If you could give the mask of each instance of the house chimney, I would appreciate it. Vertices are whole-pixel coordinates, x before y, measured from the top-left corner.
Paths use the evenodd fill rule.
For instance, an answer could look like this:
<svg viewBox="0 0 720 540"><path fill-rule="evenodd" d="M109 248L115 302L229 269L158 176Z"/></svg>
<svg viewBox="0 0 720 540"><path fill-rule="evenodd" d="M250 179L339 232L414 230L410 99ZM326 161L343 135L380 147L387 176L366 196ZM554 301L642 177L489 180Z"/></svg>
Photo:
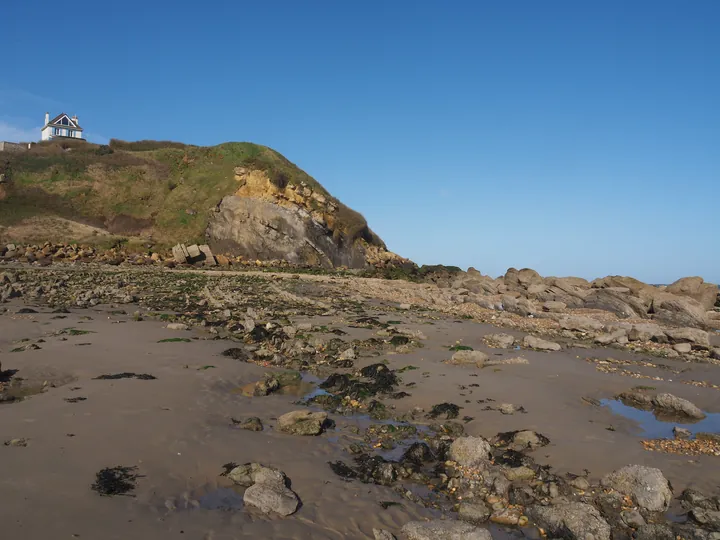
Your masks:
<svg viewBox="0 0 720 540"><path fill-rule="evenodd" d="M45 124L46 126L49 122L49 112L46 112L45 115Z"/></svg>
<svg viewBox="0 0 720 540"><path fill-rule="evenodd" d="M75 125L78 125L78 119L77 115L74 115L72 118L73 123L75 123Z"/></svg>

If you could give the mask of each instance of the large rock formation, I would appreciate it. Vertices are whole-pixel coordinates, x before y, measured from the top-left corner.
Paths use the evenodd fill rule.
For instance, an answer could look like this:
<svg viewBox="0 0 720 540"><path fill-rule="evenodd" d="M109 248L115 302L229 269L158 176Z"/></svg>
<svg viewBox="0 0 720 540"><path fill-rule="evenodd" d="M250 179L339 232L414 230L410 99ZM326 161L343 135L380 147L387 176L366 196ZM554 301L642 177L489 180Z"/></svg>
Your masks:
<svg viewBox="0 0 720 540"><path fill-rule="evenodd" d="M332 200L324 194L306 185L279 185L271 180L266 172L237 166L234 173L239 188L234 195L224 197L209 218L207 233L208 241L214 251L236 253L252 259L268 260L279 259L298 264L315 266L363 268L369 265L401 259L386 251L383 243L368 227L362 216Z"/></svg>
<svg viewBox="0 0 720 540"><path fill-rule="evenodd" d="M467 272L449 271L449 267L438 267L437 271L432 271L423 277L441 287L458 290L458 296L464 302L472 302L486 308L501 310L520 315L551 317L561 321L561 328L578 331L601 331L599 322L592 328L580 328L570 323L579 319L568 319L564 312L581 308L608 311L621 318L652 319L669 326L704 328L711 326L720 327L720 313L711 311L718 297L718 286L706 283L699 277L683 278L666 287L653 286L630 277L620 276L610 276L589 282L585 279L572 277L542 277L535 270L509 268L505 275L495 279L471 268Z"/></svg>

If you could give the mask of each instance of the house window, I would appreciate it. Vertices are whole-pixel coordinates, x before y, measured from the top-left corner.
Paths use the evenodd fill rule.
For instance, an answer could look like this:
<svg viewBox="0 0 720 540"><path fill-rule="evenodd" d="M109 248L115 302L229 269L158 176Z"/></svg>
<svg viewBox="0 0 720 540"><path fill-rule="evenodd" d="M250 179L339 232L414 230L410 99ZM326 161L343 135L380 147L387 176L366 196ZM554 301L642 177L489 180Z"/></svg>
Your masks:
<svg viewBox="0 0 720 540"><path fill-rule="evenodd" d="M59 123L62 125L69 125L69 123L67 117L63 117L60 121Z"/></svg>
<svg viewBox="0 0 720 540"><path fill-rule="evenodd" d="M59 128L55 127L54 129L53 127L53 135L55 136L59 135L59 130L60 132Z"/></svg>

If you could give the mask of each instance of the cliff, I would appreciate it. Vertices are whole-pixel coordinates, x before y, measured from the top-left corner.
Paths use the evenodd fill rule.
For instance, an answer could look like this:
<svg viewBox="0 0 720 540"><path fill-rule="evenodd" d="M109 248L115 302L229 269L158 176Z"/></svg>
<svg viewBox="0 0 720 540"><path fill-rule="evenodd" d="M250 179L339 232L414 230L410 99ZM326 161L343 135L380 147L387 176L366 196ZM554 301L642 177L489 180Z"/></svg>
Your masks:
<svg viewBox="0 0 720 540"><path fill-rule="evenodd" d="M344 205L313 178L272 149L251 143L227 143L212 147L200 147L171 142L153 141L128 142L114 140L106 147L78 141L53 141L39 144L21 153L0 153L0 173L4 180L3 195L0 199L0 239L7 242L63 242L104 243L120 241L139 245L169 246L177 242L208 243L215 251L261 260L280 259L302 265L361 268L401 259L387 251L384 243L369 227L362 215Z"/></svg>

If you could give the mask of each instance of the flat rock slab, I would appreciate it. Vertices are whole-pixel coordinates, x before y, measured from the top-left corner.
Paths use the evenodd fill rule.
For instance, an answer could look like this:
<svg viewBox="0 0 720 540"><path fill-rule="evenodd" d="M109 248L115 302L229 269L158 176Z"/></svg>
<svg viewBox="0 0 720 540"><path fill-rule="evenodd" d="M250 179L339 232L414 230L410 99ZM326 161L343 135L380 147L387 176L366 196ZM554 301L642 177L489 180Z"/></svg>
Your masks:
<svg viewBox="0 0 720 540"><path fill-rule="evenodd" d="M402 534L409 540L492 540L492 535L486 530L461 521L441 520L427 521L429 522L415 521L407 523L401 530Z"/></svg>

